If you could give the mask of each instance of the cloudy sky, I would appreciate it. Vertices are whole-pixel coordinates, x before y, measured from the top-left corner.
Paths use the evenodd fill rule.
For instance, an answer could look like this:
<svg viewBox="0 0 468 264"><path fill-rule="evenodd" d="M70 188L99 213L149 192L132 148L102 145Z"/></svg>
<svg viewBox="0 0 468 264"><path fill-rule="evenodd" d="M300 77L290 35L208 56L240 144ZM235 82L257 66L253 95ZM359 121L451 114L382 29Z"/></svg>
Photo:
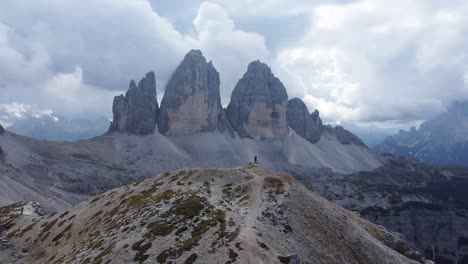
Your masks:
<svg viewBox="0 0 468 264"><path fill-rule="evenodd" d="M70 117L82 117L100 115L111 116L112 97L126 90L130 79L139 79L149 70L156 71L159 101L164 91L164 85L186 52L193 48L201 49L208 60L212 60L221 75L222 104L228 104L232 89L250 61L259 59L268 63L287 88L290 96L303 98L311 110L318 108L327 122L342 121L384 124L412 123L429 118L443 111L454 101L468 99L468 1L439 0L365 0L351 1L271 0L267 1L247 0L180 1L146 0L17 0L0 2L0 122L7 123L27 112L33 112L39 115L54 113Z"/></svg>

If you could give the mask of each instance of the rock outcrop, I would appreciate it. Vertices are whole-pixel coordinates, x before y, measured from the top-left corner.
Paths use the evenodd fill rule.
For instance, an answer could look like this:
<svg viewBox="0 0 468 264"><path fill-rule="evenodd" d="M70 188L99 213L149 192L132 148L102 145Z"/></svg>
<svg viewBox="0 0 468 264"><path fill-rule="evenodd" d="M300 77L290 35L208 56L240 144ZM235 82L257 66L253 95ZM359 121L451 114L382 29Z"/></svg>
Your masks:
<svg viewBox="0 0 468 264"><path fill-rule="evenodd" d="M288 128L286 120L286 112L288 97L286 90L280 80L273 75L269 67L265 64L257 60L250 63L246 72L236 85L231 96L231 101L226 109L228 119L231 125L240 137L263 138L278 138L285 137L288 133Z"/></svg>
<svg viewBox="0 0 468 264"><path fill-rule="evenodd" d="M199 132L215 131L219 126L222 130L227 127L220 98L220 81L219 74L211 62L207 62L200 50L191 50L184 58L167 84L164 96L162 100L158 126L159 132L165 135L176 135L193 134Z"/></svg>
<svg viewBox="0 0 468 264"><path fill-rule="evenodd" d="M301 99L297 98L292 98L294 99L289 100L287 106L287 118L288 126L290 127L297 133L312 143L316 143L320 140L323 129L322 123L319 116L319 112L316 110L311 115L305 103Z"/></svg>
<svg viewBox="0 0 468 264"><path fill-rule="evenodd" d="M133 79L130 83L129 88L125 95L121 95L114 97L113 106L113 120L110 126L110 131L126 132L133 134L140 134L145 135L153 133L156 127L157 116L159 109L156 96L156 86L155 75L153 72L149 72L141 80L137 86Z"/></svg>

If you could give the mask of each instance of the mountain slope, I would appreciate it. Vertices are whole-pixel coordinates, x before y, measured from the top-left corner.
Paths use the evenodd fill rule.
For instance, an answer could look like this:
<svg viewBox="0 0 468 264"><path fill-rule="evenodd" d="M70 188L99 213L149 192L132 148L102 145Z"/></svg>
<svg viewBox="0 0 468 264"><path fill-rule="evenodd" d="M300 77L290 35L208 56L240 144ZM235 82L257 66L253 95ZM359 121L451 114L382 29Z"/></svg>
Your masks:
<svg viewBox="0 0 468 264"><path fill-rule="evenodd" d="M356 263L417 263L390 249L387 245L411 253L400 240L391 233L360 218L356 215L336 206L310 191L289 176L272 173L257 165L251 164L245 167L229 169L193 169L176 171L110 191L61 213L47 216L37 216L25 209L25 215L18 215L19 205L0 209L1 220L8 229L3 232L6 248L0 256L0 261L12 260L21 263L155 263Z"/></svg>
<svg viewBox="0 0 468 264"><path fill-rule="evenodd" d="M384 165L371 172L361 172L345 175L338 174L326 169L320 169L316 171L290 170L290 174L294 176L312 190L317 192L327 199L349 210L356 211L364 218L372 222L404 235L410 245L423 253L425 258L443 264L468 263L468 198L468 170L458 168L434 168L417 161L387 155L383 161Z"/></svg>
<svg viewBox="0 0 468 264"><path fill-rule="evenodd" d="M0 163L0 168L3 172L0 176L7 180L0 181L0 189L11 190L0 195L0 204L5 205L15 201L31 201L30 193L38 193L39 199L32 200L43 203L47 200L44 206L50 210L63 209L82 200L86 197L159 173L186 167L229 167L241 165L253 160L254 155L267 167L280 171L292 164L306 168L325 167L344 173L361 170L372 170L381 164L373 153L365 147L351 144L341 144L333 134L325 134L318 143L313 144L292 132L285 139L266 140L232 137L227 133L210 132L171 137L167 137L157 133L145 136L130 135L115 133L101 136L88 140L73 142L52 142L40 141L15 135L7 132L0 136L0 146L4 154L4 159ZM8 182L15 182L31 191L8 187Z"/></svg>
<svg viewBox="0 0 468 264"><path fill-rule="evenodd" d="M422 123L419 129L413 128L409 131L400 130L398 134L387 138L373 149L380 153L389 153L406 157L415 158L429 164L440 165L457 165L466 166L468 163L468 103L464 103L457 103L451 107L448 111L431 120Z"/></svg>

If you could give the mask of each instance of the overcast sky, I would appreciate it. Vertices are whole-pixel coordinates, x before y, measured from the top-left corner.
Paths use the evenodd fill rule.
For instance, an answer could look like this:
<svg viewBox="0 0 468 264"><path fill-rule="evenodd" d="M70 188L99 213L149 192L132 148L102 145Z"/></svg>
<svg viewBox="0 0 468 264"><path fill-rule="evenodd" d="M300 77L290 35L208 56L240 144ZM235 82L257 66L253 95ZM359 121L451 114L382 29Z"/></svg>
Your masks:
<svg viewBox="0 0 468 264"><path fill-rule="evenodd" d="M468 1L436 0L371 0L351 1L271 0L267 1L249 0L181 1L145 0L15 0L0 2L0 121L6 123L26 112L32 112L39 115L54 113L71 117L103 115L110 117L113 96L126 91L130 79L140 79L149 70L156 71L158 95L160 101L166 82L186 52L193 48L201 49L208 60L212 60L221 77L222 104L228 104L232 89L250 61L257 59L267 62L287 88L290 97L303 98L310 110L319 109L323 118L329 122L337 121L394 123L411 123L429 118L445 110L454 100L468 100Z"/></svg>

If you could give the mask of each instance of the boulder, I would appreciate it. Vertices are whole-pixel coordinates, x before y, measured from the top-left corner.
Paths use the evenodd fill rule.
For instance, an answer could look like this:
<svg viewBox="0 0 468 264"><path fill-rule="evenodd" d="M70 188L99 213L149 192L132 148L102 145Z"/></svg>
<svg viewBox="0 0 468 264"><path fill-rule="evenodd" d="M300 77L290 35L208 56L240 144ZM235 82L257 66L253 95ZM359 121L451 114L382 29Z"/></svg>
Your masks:
<svg viewBox="0 0 468 264"><path fill-rule="evenodd" d="M236 85L232 93L230 102L226 110L227 117L232 127L240 137L261 138L281 138L288 135L288 128L286 120L286 112L288 97L286 90L280 80L273 75L269 67L265 64L257 60L250 63L246 72Z"/></svg>
<svg viewBox="0 0 468 264"><path fill-rule="evenodd" d="M184 58L167 84L164 96L162 100L159 118L158 127L160 133L166 135L184 135L218 130L222 131L228 128L224 115L220 97L220 81L219 74L211 62L207 62L205 58L200 50L191 50Z"/></svg>
<svg viewBox="0 0 468 264"><path fill-rule="evenodd" d="M121 95L114 97L113 106L113 120L110 126L110 131L125 132L132 134L139 134L143 135L152 134L156 127L157 116L159 109L157 101L155 74L152 72L148 72L145 77L141 79L137 86L133 79L130 83L129 88L125 95Z"/></svg>

